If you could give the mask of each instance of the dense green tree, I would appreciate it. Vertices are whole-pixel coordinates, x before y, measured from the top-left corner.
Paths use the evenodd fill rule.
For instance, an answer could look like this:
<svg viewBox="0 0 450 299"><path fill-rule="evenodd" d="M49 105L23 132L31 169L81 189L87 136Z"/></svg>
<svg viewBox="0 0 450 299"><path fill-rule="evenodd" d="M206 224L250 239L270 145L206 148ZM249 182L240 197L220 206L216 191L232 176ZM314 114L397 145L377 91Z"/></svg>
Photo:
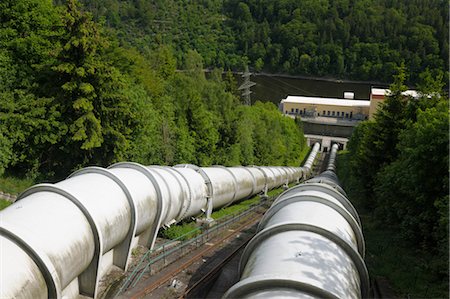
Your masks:
<svg viewBox="0 0 450 299"><path fill-rule="evenodd" d="M447 239L448 214L443 211L448 211L448 149L449 145L448 130L449 123L448 118L448 99L441 98L435 108L428 108L423 111L419 109L416 122L411 122L400 135L398 145L399 157L377 174L376 195L379 200L379 208L388 220L394 223L401 223L403 235L410 240L428 245L436 245L437 240L443 240Z"/></svg>
<svg viewBox="0 0 450 299"><path fill-rule="evenodd" d="M442 91L442 72L432 73L428 70L419 76L422 80L418 97L413 98L400 95L407 88L403 85L405 72L400 72L391 86L392 90L374 120L360 124L355 130L349 143L351 174L347 181L357 182L365 191L363 207L371 211L380 223L394 227L403 241L401 246L414 246L418 252L437 256L435 263L426 266L433 281L448 281L448 203L449 181L448 177L449 149L449 138L448 95Z"/></svg>
<svg viewBox="0 0 450 299"><path fill-rule="evenodd" d="M118 69L104 58L109 46L108 41L102 33L101 27L93 22L90 14L81 11L76 0L68 0L66 10L63 16L64 33L61 39L62 48L56 58L56 62L53 68L52 81L48 87L51 94L55 97L55 101L60 108L62 118L67 126L67 132L63 137L57 147L52 147L48 152L49 159L58 161L62 164L60 168L63 173L74 167L78 167L89 164L107 165L114 161L124 159L135 123L132 116L130 98L123 92L126 85L124 78ZM70 160L63 160L62 156L72 156Z"/></svg>
<svg viewBox="0 0 450 299"><path fill-rule="evenodd" d="M354 171L360 178L369 191L372 189L376 174L383 166L395 160L398 154L398 150L396 146L398 142L398 137L401 131L405 128L406 122L406 109L408 102L412 99L402 94L407 88L404 84L405 78L405 72L404 67L401 67L398 74L395 76L395 80L390 89L390 93L374 116L374 121L362 124L360 128L356 128L354 137L350 141L349 148L353 156Z"/></svg>
<svg viewBox="0 0 450 299"><path fill-rule="evenodd" d="M245 56L249 58L252 67L260 70L298 74L343 77L361 80L389 81L395 71L395 67L404 62L408 69L410 82L415 83L419 81L418 75L427 67L431 70L445 70L448 63L448 10L443 0L429 0L426 5L419 1L381 1L369 0L349 1L345 0L305 1L290 0L280 1L264 0L260 1L238 0L189 2L172 0L156 1L82 0L97 19L105 18L108 25L114 29L120 40L138 47L142 52L159 47L162 43L174 49L178 67L184 64L184 54L190 49L196 50L203 58L205 67L241 68ZM311 58L310 63L298 63L303 54Z"/></svg>
<svg viewBox="0 0 450 299"><path fill-rule="evenodd" d="M7 141L2 143L3 147L2 161L3 165L10 163L9 171L17 175L24 175L35 176L40 163L45 163L43 152L58 141L59 136L65 132L65 127L60 121L60 114L52 98L40 93L40 81L46 78L46 66L54 61L54 54L57 50L60 31L60 24L57 10L52 5L51 1L18 0L20 1L1 1L0 6L0 120L1 127L0 132Z"/></svg>

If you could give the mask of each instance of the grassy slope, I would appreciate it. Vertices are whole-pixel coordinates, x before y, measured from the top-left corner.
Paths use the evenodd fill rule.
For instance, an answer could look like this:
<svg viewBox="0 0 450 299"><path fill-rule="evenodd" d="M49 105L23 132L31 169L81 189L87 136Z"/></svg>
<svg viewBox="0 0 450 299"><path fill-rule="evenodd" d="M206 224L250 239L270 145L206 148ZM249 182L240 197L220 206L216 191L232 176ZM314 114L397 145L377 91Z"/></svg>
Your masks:
<svg viewBox="0 0 450 299"><path fill-rule="evenodd" d="M26 189L34 184L33 180L27 179L19 179L11 177L0 177L0 191L14 195L17 195ZM0 210L4 209L5 208L11 204L12 203L8 201L3 199L0 199Z"/></svg>
<svg viewBox="0 0 450 299"><path fill-rule="evenodd" d="M337 161L337 173L350 199L358 211L361 217L366 245L366 262L371 278L381 276L386 278L397 295L401 297L422 298L448 298L448 282L444 281L437 281L429 273L429 265L438 262L435 257L418 252L414 247L404 245L397 232L397 228L393 227L389 227L377 220L372 213L361 208L361 204L364 199L363 194L363 188L353 179L349 176L348 155L346 152L340 152Z"/></svg>
<svg viewBox="0 0 450 299"><path fill-rule="evenodd" d="M20 193L26 189L34 184L34 181L30 179L20 179L12 177L0 177L0 191L16 195Z"/></svg>

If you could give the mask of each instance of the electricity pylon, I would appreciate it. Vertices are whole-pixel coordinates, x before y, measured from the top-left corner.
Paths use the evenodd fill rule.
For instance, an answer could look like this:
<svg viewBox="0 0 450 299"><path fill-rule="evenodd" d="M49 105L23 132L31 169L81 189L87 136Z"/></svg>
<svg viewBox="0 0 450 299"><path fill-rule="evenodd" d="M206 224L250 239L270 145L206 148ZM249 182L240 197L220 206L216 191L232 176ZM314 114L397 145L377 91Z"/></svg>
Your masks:
<svg viewBox="0 0 450 299"><path fill-rule="evenodd" d="M250 94L253 92L249 89L253 86L257 84L251 81L250 80L250 76L253 74L249 72L248 65L247 66L246 64L244 74L243 72L242 76L244 79L243 85L239 86L238 90L242 90L242 96L244 100L244 104L250 106L251 104L251 99Z"/></svg>

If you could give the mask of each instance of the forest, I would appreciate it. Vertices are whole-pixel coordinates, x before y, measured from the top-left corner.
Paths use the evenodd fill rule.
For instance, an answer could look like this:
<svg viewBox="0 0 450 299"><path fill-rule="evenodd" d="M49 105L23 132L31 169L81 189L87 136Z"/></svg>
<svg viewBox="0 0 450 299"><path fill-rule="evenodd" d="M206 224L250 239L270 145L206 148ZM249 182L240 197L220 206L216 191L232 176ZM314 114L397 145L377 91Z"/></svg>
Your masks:
<svg viewBox="0 0 450 299"><path fill-rule="evenodd" d="M283 117L272 103L257 103L253 106L244 106L233 92L236 84L230 73L222 80L222 70L214 69L207 80L203 71L204 59L195 49L186 51L181 72L177 70L177 60L171 48L161 44L145 54L130 46L125 46L100 23L95 22L91 13L84 10L76 0L68 0L66 5L56 6L49 0L8 0L0 3L0 89L0 172L9 175L49 180L62 179L74 170L87 165L106 166L118 161L130 160L146 164L173 165L179 163L192 163L204 166L216 164L227 165L299 165L306 147L300 124L292 119Z"/></svg>
<svg viewBox="0 0 450 299"><path fill-rule="evenodd" d="M390 258L391 268L384 275L389 276L395 284L403 281L403 289L413 290L417 293L399 293L398 296L410 296L414 298L443 298L448 296L448 273L449 177L449 95L443 91L443 77L434 77L428 72L421 74L422 83L418 86L419 98L406 97L401 93L408 88L404 85L407 71L402 67L391 85L391 93L384 102L373 120L363 122L356 127L349 142L347 153L343 153L340 166L347 170L340 175L346 188L362 214L366 215L365 223L372 221L381 237L374 252L384 251L382 258ZM404 266L401 261L406 258L392 256L393 252L397 255L401 248L410 248L406 251L413 251L413 260ZM385 244L391 230L395 243ZM391 253L379 248L384 245L391 247ZM413 281L412 274L417 279L421 273L420 281ZM375 241L368 237L374 246ZM404 272L397 276L396 271ZM410 282L406 280L409 274Z"/></svg>
<svg viewBox="0 0 450 299"><path fill-rule="evenodd" d="M408 84L413 85L419 81L419 73L428 68L433 72L446 69L448 64L449 41L448 2L441 0L281 0L274 1L270 0L205 0L197 1L174 0L81 0L96 19L105 23L108 28L112 29L121 43L134 45L141 53L154 49L163 44L173 48L178 67L184 64L184 53L193 48L204 58L204 66L209 68L218 67L242 72L244 64L248 64L254 71L375 81L389 83L397 67L403 62L406 67ZM65 0L56 0L57 4Z"/></svg>

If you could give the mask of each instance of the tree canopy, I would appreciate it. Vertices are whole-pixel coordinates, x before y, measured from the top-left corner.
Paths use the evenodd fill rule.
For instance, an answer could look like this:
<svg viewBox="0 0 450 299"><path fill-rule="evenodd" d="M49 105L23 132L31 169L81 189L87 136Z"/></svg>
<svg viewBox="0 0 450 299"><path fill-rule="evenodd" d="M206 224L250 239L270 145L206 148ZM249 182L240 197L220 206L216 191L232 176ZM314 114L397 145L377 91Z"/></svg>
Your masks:
<svg viewBox="0 0 450 299"><path fill-rule="evenodd" d="M374 121L365 122L357 126L350 140L349 147L351 168L350 181L357 182L365 189L363 207L374 213L377 220L386 225L396 227L405 244L414 245L418 251L437 255L439 262L430 266L430 274L437 280L448 280L448 229L449 179L448 175L449 155L449 102L448 95L442 92L442 75L433 77L429 74L421 76L424 81L419 85L427 87L420 91L418 98L407 97L400 94L404 89L404 70L400 69L391 87L392 91L381 108L377 113ZM431 77L435 82L431 83Z"/></svg>
<svg viewBox="0 0 450 299"><path fill-rule="evenodd" d="M306 1L290 0L277 1L269 0L254 1L246 0L207 0L197 1L161 0L133 1L129 0L81 0L97 19L104 18L108 26L112 29L122 42L131 44L143 51L156 48L161 44L173 46L178 66L184 65L185 53L190 49L196 50L204 59L204 66L211 68L217 67L239 70L247 63L258 71L278 72L294 74L389 82L397 67L403 62L408 72L409 82L414 84L420 81L418 76L427 67L431 70L446 70L448 63L448 15L447 2L440 0L417 1L403 0L396 1L384 0L310 0Z"/></svg>
<svg viewBox="0 0 450 299"><path fill-rule="evenodd" d="M0 54L0 172L49 179L61 179L74 170L89 165L107 166L119 160L130 160L146 164L163 164L194 163L199 165L278 164L299 165L305 142L300 126L292 119L283 117L273 104L257 104L253 107L242 107L237 97L231 92L236 83L232 77L222 80L222 69L215 69L207 79L202 69L207 61L196 49L186 49L181 72L176 72L177 52L167 45L159 45L142 52L129 45L122 45L119 39L109 31L75 0L66 0L62 6L52 5L51 1L31 0L6 0L1 3Z"/></svg>

